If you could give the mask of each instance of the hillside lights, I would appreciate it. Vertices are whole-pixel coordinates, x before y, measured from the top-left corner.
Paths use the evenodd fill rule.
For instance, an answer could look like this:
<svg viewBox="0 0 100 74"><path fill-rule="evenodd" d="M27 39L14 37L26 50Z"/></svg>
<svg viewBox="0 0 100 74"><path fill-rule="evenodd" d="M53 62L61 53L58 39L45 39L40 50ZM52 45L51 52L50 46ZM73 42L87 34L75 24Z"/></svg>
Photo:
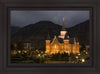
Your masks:
<svg viewBox="0 0 100 74"><path fill-rule="evenodd" d="M76 59L78 59L78 56L76 56Z"/></svg>
<svg viewBox="0 0 100 74"><path fill-rule="evenodd" d="M18 52L19 53L21 53L20 49Z"/></svg>

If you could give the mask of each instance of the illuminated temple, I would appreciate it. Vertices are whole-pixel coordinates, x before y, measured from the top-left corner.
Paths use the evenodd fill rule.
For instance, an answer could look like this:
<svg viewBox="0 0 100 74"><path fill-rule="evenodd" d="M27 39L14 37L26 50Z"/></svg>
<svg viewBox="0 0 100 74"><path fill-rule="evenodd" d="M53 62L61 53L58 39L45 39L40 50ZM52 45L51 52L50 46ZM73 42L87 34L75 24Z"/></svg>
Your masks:
<svg viewBox="0 0 100 74"><path fill-rule="evenodd" d="M46 52L45 50L46 54L48 54L49 55L58 53L62 54L63 53L68 53L70 56L70 53L76 54L79 53L79 45L78 38L77 40L74 36L74 38L70 38L69 34L68 36L68 31L66 31L64 20L64 17L63 19L62 30L60 31L60 35L58 36L55 35L53 39L51 41L50 38L49 34L48 37L46 41Z"/></svg>

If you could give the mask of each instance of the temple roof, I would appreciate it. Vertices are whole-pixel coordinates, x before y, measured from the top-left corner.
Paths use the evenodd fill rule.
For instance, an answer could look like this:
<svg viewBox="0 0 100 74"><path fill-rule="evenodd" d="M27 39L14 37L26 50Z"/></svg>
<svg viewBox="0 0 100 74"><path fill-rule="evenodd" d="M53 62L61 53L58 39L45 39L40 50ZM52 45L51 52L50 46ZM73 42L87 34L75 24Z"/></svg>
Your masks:
<svg viewBox="0 0 100 74"><path fill-rule="evenodd" d="M69 38L69 42L70 44L74 44L74 38Z"/></svg>
<svg viewBox="0 0 100 74"><path fill-rule="evenodd" d="M57 38L59 42L59 43L63 43L63 39L58 37Z"/></svg>
<svg viewBox="0 0 100 74"><path fill-rule="evenodd" d="M63 39L58 37L57 35L56 38L57 39L59 43L63 43ZM51 43L54 39L54 38L51 40Z"/></svg>
<svg viewBox="0 0 100 74"><path fill-rule="evenodd" d="M74 38L66 38L69 40L69 44L74 44ZM63 40L65 39L59 38L57 35L56 38L57 39L59 43L64 43ZM77 40L76 38L76 42L79 42ZM52 38L51 43L53 40Z"/></svg>
<svg viewBox="0 0 100 74"><path fill-rule="evenodd" d="M65 39L69 39L69 34L68 36L67 32L64 38Z"/></svg>
<svg viewBox="0 0 100 74"><path fill-rule="evenodd" d="M74 38L69 38L68 41L69 39L69 44L74 44ZM62 38L60 38L56 36L56 37L59 42L60 43L64 43ZM51 43L53 40L52 38Z"/></svg>

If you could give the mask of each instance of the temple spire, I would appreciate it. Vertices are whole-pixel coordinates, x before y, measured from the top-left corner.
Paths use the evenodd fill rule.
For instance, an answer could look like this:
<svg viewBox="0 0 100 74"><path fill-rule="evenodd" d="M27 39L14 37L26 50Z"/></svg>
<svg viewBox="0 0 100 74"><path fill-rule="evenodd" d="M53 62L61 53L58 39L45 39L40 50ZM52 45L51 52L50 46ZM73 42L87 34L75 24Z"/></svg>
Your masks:
<svg viewBox="0 0 100 74"><path fill-rule="evenodd" d="M64 21L65 19L63 16L63 20L62 31L65 31L66 30Z"/></svg>
<svg viewBox="0 0 100 74"><path fill-rule="evenodd" d="M74 38L74 42L76 42L75 36Z"/></svg>
<svg viewBox="0 0 100 74"><path fill-rule="evenodd" d="M64 16L63 18L63 23L64 21Z"/></svg>
<svg viewBox="0 0 100 74"><path fill-rule="evenodd" d="M50 40L50 36L48 32L47 40Z"/></svg>

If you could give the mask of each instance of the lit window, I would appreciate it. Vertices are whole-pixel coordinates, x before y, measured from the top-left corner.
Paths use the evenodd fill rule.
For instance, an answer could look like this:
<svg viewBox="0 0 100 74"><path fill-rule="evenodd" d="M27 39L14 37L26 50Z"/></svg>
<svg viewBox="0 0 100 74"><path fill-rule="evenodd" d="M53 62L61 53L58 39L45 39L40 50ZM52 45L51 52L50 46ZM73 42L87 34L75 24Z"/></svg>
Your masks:
<svg viewBox="0 0 100 74"><path fill-rule="evenodd" d="M55 48L57 48L57 45L55 45Z"/></svg>
<svg viewBox="0 0 100 74"><path fill-rule="evenodd" d="M62 47L63 49L63 46Z"/></svg>

